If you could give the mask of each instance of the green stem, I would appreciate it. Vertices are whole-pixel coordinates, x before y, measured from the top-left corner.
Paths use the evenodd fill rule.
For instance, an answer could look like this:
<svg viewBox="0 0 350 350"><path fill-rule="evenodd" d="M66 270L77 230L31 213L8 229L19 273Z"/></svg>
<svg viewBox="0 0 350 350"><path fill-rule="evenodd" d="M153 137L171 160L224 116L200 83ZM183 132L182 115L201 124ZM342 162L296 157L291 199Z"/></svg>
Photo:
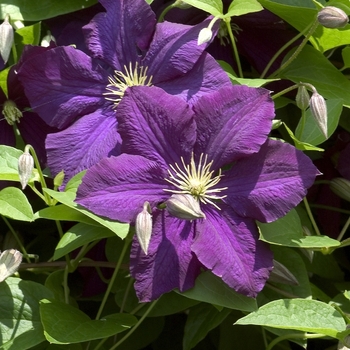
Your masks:
<svg viewBox="0 0 350 350"><path fill-rule="evenodd" d="M306 28L293 38L290 40L279 49L271 59L265 68L260 77L261 79L264 78L270 68L275 61L281 53L297 40L302 36L309 30L312 25L311 23L310 25L306 27Z"/></svg>
<svg viewBox="0 0 350 350"><path fill-rule="evenodd" d="M147 310L144 314L131 330L121 339L113 346L108 350L113 350L115 349L127 339L131 336L136 329L141 325L143 321L148 315L156 304L158 300L156 300L152 302Z"/></svg>
<svg viewBox="0 0 350 350"><path fill-rule="evenodd" d="M293 90L298 88L299 86L300 85L296 84L294 85L293 85L279 92L272 96L273 101L274 100L279 97Z"/></svg>
<svg viewBox="0 0 350 350"><path fill-rule="evenodd" d="M270 350L278 343L284 340L295 339L304 339L321 338L327 336L323 334L310 334L304 333L300 334L290 333L291 334L286 334L278 337L273 340L266 348L266 350Z"/></svg>
<svg viewBox="0 0 350 350"><path fill-rule="evenodd" d="M269 76L269 78L274 78L291 63L299 54L308 41L311 36L319 24L316 17L314 21L308 28L310 28L304 39L294 52L287 60L286 62L282 64L280 68L277 69L274 73Z"/></svg>
<svg viewBox="0 0 350 350"><path fill-rule="evenodd" d="M5 216L0 215L9 229L13 235L23 255L26 259L28 263L31 263L29 256L18 235L17 234L17 233L12 226Z"/></svg>
<svg viewBox="0 0 350 350"><path fill-rule="evenodd" d="M346 222L337 238L338 241L341 241L350 224L350 217L349 217Z"/></svg>
<svg viewBox="0 0 350 350"><path fill-rule="evenodd" d="M174 3L168 6L163 10L158 19L158 23L163 22L164 20L165 15L172 9L176 7L175 4L176 4L176 0Z"/></svg>
<svg viewBox="0 0 350 350"><path fill-rule="evenodd" d="M300 297L295 295L280 289L274 286L269 283L266 283L266 287L271 289L272 290L273 290L286 297L292 299L298 298Z"/></svg>
<svg viewBox="0 0 350 350"><path fill-rule="evenodd" d="M114 271L102 301L97 314L96 316L96 320L98 320L99 319L101 315L110 293L118 273L124 257L128 247L131 240L129 237L126 237L122 251L117 262L117 264Z"/></svg>
<svg viewBox="0 0 350 350"><path fill-rule="evenodd" d="M313 208L322 209L333 211L341 213L348 215L350 215L350 211L348 210L337 208L329 206L317 204L313 204L309 205Z"/></svg>
<svg viewBox="0 0 350 350"><path fill-rule="evenodd" d="M239 56L237 48L233 34L232 29L230 24L231 18L225 18L224 20L226 24L227 30L228 33L232 44L233 52L234 57L237 65L238 72L238 76L242 78L243 78L243 74Z"/></svg>
<svg viewBox="0 0 350 350"><path fill-rule="evenodd" d="M316 235L321 235L320 231L319 230L315 220L312 213L306 197L304 197L303 201L307 212L310 220L315 231Z"/></svg>

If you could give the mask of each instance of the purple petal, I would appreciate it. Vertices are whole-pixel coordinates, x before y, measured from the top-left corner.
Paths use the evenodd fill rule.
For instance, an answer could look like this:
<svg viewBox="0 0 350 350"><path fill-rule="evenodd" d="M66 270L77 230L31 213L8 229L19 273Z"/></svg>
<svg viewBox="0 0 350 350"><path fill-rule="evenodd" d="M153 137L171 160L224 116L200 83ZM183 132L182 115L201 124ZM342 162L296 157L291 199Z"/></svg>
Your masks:
<svg viewBox="0 0 350 350"><path fill-rule="evenodd" d="M215 91L219 87L232 85L227 75L215 60L208 54L205 51L200 57L191 70L186 74L173 79L158 83L157 86L161 88L170 94L179 96L192 104L205 94Z"/></svg>
<svg viewBox="0 0 350 350"><path fill-rule="evenodd" d="M82 115L89 114L104 105L108 105L113 104L104 99L103 94L108 83L108 74L100 65L84 53L71 47L59 47L44 52L25 62L19 71L19 77L25 89L26 94L30 102L33 109L51 126L62 128L67 126Z"/></svg>
<svg viewBox="0 0 350 350"><path fill-rule="evenodd" d="M145 57L142 62L143 66L148 67L148 75L153 76L152 83L155 85L182 76L191 70L205 49L207 45L197 45L198 35L201 29L209 25L210 20L208 19L195 26L191 26L175 23L165 22L157 24L152 42Z"/></svg>
<svg viewBox="0 0 350 350"><path fill-rule="evenodd" d="M116 70L122 70L124 65L129 66L129 62L137 62L140 52L147 49L151 40L156 22L155 16L150 7L144 0L135 0L131 1L123 0L101 0L100 3L105 7L107 11L96 15L90 23L83 28L87 44L92 56L100 59L106 62Z"/></svg>
<svg viewBox="0 0 350 350"><path fill-rule="evenodd" d="M54 176L62 170L65 172L65 183L73 176L79 172L92 166L106 156L117 155L120 153L120 145L121 141L120 136L116 130L116 119L113 111L105 112L99 110L92 114L84 116L68 128L57 133L47 135L46 144L49 168Z"/></svg>
<svg viewBox="0 0 350 350"><path fill-rule="evenodd" d="M170 195L166 193L163 189L168 186L164 179L166 175L166 171L158 164L136 155L129 155L123 154L117 157L104 158L103 160L88 170L78 190L76 202L87 208L98 215L101 215L116 220L129 223L134 221L138 213L142 211L144 202L148 201L152 207L156 206L159 202L165 201Z"/></svg>
<svg viewBox="0 0 350 350"><path fill-rule="evenodd" d="M199 274L201 265L195 256L191 251L191 245L193 240L194 228L194 224L188 221L178 219L168 216L165 211L158 211L153 214L154 225L149 248L148 255L144 254L136 238L134 238L131 251L130 262L130 268L132 276L136 279L134 287L140 302L147 302L156 299L165 293L177 288L182 292L193 287L195 279Z"/></svg>
<svg viewBox="0 0 350 350"><path fill-rule="evenodd" d="M253 220L238 217L229 207L225 206L219 211L213 207L206 206L204 210L206 215L206 220L197 220L196 237L192 246L192 250L197 256L200 262L217 276L221 277L223 281L238 292L249 297L255 297L263 288L271 270L273 265L272 261L273 257L268 245L258 239L259 235L255 224Z"/></svg>
<svg viewBox="0 0 350 350"><path fill-rule="evenodd" d="M271 222L283 216L300 202L307 192L307 188L311 186L319 172L308 157L301 152L289 144L278 141L268 140L261 148L259 152L247 158L242 159L233 165L232 169L225 173L220 183L220 187L227 186L225 201L241 216L253 218L262 222Z"/></svg>
<svg viewBox="0 0 350 350"><path fill-rule="evenodd" d="M179 98L165 93L162 89L155 87L150 87L140 86L129 88L126 92L118 107L118 130L123 140L122 151L126 153L137 154L141 155L149 159L160 162L166 166L168 164L181 163L180 156L182 156L188 161L190 157L196 137L195 124L192 111L186 102Z"/></svg>
<svg viewBox="0 0 350 350"><path fill-rule="evenodd" d="M203 96L194 106L196 117L198 135L201 135L196 145L196 153L199 154L203 153L208 155L208 159L214 160L212 168L217 169L240 158L257 152L266 140L271 128L274 115L274 105L272 101L268 90L261 88L258 89L235 85L237 86L224 87L210 94Z"/></svg>

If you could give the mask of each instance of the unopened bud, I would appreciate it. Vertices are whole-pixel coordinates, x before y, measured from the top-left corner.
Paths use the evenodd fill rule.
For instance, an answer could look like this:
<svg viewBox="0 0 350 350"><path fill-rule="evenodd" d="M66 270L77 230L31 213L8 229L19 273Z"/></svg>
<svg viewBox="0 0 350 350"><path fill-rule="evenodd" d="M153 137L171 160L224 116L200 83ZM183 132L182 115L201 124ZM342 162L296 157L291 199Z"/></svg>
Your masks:
<svg viewBox="0 0 350 350"><path fill-rule="evenodd" d="M50 31L47 31L47 35L44 36L41 42L41 46L44 47L49 47L51 43L52 40L55 44L56 43L56 39L55 38L51 33Z"/></svg>
<svg viewBox="0 0 350 350"><path fill-rule="evenodd" d="M2 113L4 116L6 120L9 125L13 125L16 122L20 123L20 118L23 116L21 111L19 110L14 102L10 100L4 101Z"/></svg>
<svg viewBox="0 0 350 350"><path fill-rule="evenodd" d="M323 26L327 28L342 28L348 23L349 19L347 15L344 11L337 7L331 6L326 6L319 11L317 17L318 22Z"/></svg>
<svg viewBox="0 0 350 350"><path fill-rule="evenodd" d="M284 284L297 286L299 283L298 281L292 273L282 264L275 260L273 260L273 269L270 274L269 281L271 282L275 282Z"/></svg>
<svg viewBox="0 0 350 350"><path fill-rule="evenodd" d="M335 178L331 180L330 185L330 189L337 195L341 198L346 200L350 202L350 181L347 180L343 178Z"/></svg>
<svg viewBox="0 0 350 350"><path fill-rule="evenodd" d="M299 108L304 111L308 108L310 99L309 93L304 85L300 85L298 88L298 91L296 97L296 103L298 107Z"/></svg>
<svg viewBox="0 0 350 350"><path fill-rule="evenodd" d="M198 46L204 43L206 43L210 41L212 37L212 32L210 28L204 28L199 32L197 44Z"/></svg>
<svg viewBox="0 0 350 350"><path fill-rule="evenodd" d="M138 214L136 219L135 226L136 234L140 245L142 249L147 256L148 252L148 249L151 237L152 231L152 221L151 210L149 202L146 201L143 206L143 210Z"/></svg>
<svg viewBox="0 0 350 350"><path fill-rule="evenodd" d="M173 216L181 219L188 220L193 220L201 218L205 218L205 214L201 211L199 202L190 194L173 194L166 202L166 206L169 213Z"/></svg>
<svg viewBox="0 0 350 350"><path fill-rule="evenodd" d="M310 111L316 122L321 131L326 138L328 137L327 122L327 108L325 100L321 95L316 92L318 91L314 91L310 99Z"/></svg>
<svg viewBox="0 0 350 350"><path fill-rule="evenodd" d="M4 20L4 21L0 26L0 55L2 58L5 64L7 63L11 50L14 40L14 33L13 28L9 22L9 17L7 14Z"/></svg>
<svg viewBox="0 0 350 350"><path fill-rule="evenodd" d="M18 171L21 185L24 190L32 174L34 167L34 162L33 158L30 154L30 153L26 151L19 157L18 164Z"/></svg>
<svg viewBox="0 0 350 350"><path fill-rule="evenodd" d="M9 249L4 251L3 251L0 256L0 282L4 281L5 279L15 273L18 269L21 263L22 259L22 254L18 251L14 249Z"/></svg>

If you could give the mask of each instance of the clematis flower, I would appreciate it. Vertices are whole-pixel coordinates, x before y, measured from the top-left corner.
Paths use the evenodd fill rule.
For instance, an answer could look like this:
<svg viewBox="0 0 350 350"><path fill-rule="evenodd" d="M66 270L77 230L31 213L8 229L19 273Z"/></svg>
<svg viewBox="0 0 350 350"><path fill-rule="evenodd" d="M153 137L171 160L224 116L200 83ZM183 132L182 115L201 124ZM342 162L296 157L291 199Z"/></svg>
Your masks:
<svg viewBox="0 0 350 350"><path fill-rule="evenodd" d="M184 291L194 286L195 279L202 268L209 269L238 292L254 298L263 287L274 264L272 254L266 244L258 239L258 232L254 221L271 222L281 217L300 202L313 182L318 172L309 158L289 144L268 139L274 115L273 103L268 90L251 88L244 86L230 86L206 95L196 101L192 109L186 102L155 87L134 87L127 90L118 110L118 129L123 140L121 156L104 159L88 170L78 190L77 202L95 213L119 221L133 223L147 201L151 206L153 228L146 256L136 238L133 240L130 263L131 273L136 278L135 289L140 301L150 301L175 288ZM199 202L203 216L193 220L187 220L172 216L166 209L161 209L174 194L189 194Z"/></svg>
<svg viewBox="0 0 350 350"><path fill-rule="evenodd" d="M19 73L32 107L48 124L63 130L47 137L46 144L49 166L54 176L63 169L68 179L78 172L91 166L104 157L119 154L121 139L116 130L117 121L116 116L118 105L127 87L137 85L155 85L172 94L181 96L185 101L191 101L223 84L230 85L228 77L211 56L204 52L206 45L197 46L197 40L200 30L208 25L209 19L195 26L189 26L167 22L156 24L156 18L149 5L143 0L128 1L124 0L99 0L107 11L97 14L83 30L90 56L83 52L70 46L57 47L33 59L28 59Z"/></svg>

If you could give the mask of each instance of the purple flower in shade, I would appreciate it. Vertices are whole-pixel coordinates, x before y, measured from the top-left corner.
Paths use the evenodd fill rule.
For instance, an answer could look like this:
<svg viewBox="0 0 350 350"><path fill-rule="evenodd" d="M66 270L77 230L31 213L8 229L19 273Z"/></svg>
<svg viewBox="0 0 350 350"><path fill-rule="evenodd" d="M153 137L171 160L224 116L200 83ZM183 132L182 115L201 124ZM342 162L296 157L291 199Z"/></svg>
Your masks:
<svg viewBox="0 0 350 350"><path fill-rule="evenodd" d="M63 130L55 134L48 135L46 142L49 167L54 175L64 169L66 176L66 180L78 172L91 166L104 157L119 154L121 141L120 136L116 131L117 122L116 117L118 103L122 98L126 87L134 85L155 85L174 95L178 95L187 101L192 101L211 90L223 85L230 85L229 78L212 57L204 51L206 45L197 46L198 32L209 23L210 18L197 26L190 26L166 22L157 24L155 16L148 4L143 0L100 0L107 12L97 14L90 23L83 28L90 56L81 51L69 46L58 47L48 51L38 57L28 60L19 73L32 107L48 124Z"/></svg>
<svg viewBox="0 0 350 350"><path fill-rule="evenodd" d="M231 287L240 293L254 298L263 287L272 267L272 254L266 244L258 239L258 232L254 221L271 222L284 215L301 201L318 172L309 158L289 144L268 139L274 115L273 103L267 90L250 88L245 86L230 86L206 95L194 103L193 110L186 102L155 87L136 87L128 89L119 106L118 121L119 132L123 140L121 156L104 159L88 170L78 191L77 202L95 213L123 222L134 223L145 202L149 202L152 209L153 228L147 256L141 249L137 239L133 240L130 263L131 273L136 279L135 288L140 301L150 301L175 288L184 291L194 286L195 279L202 268L209 269ZM179 192L190 194L199 202L205 217L194 220L185 220L171 216L167 210L160 209L172 195Z"/></svg>

